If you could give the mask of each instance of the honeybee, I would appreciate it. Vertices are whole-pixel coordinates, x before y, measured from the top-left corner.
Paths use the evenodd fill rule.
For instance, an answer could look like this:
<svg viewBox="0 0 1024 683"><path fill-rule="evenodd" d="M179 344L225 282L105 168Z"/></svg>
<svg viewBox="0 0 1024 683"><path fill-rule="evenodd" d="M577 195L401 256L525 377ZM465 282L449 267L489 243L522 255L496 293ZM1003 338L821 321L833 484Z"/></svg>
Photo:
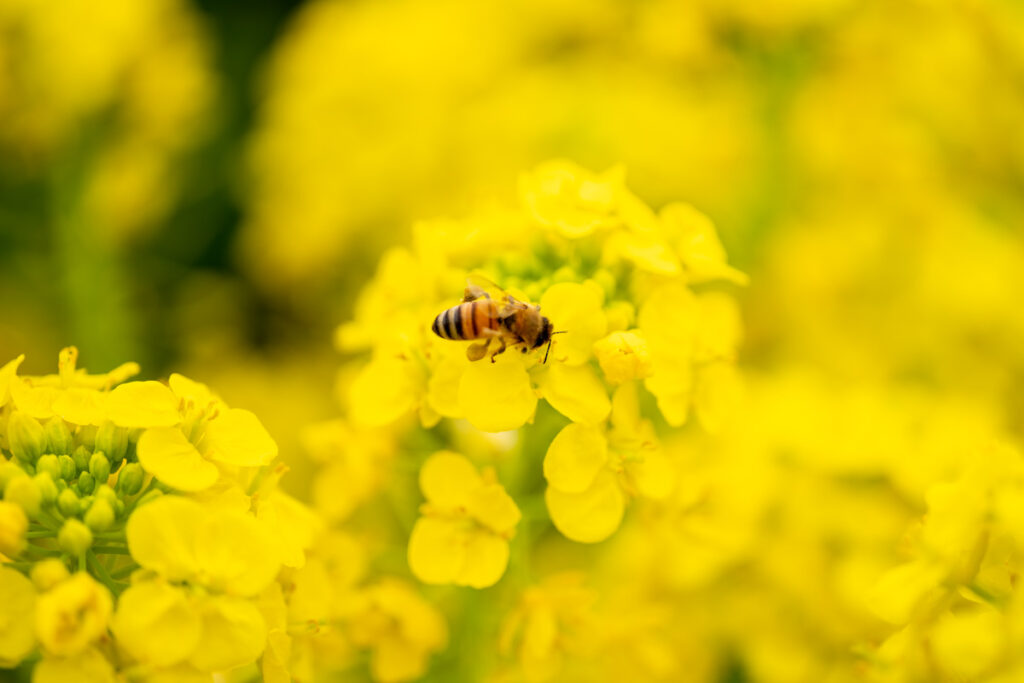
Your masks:
<svg viewBox="0 0 1024 683"><path fill-rule="evenodd" d="M471 276L465 290L462 303L447 309L435 317L431 330L441 338L452 340L480 340L466 348L469 361L481 360L493 344L497 347L489 354L491 362L509 347L520 346L523 353L547 344L544 360L545 364L550 351L552 335L560 333L554 331L551 321L540 313L540 306L523 303L481 276ZM492 289L501 296L501 301L493 300L486 289Z"/></svg>

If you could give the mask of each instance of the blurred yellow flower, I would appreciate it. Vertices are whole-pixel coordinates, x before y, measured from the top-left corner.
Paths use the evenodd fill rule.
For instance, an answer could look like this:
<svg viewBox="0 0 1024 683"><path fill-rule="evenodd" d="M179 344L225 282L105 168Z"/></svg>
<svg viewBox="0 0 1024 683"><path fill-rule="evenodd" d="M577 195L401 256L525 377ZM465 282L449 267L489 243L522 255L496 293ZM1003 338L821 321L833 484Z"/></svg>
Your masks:
<svg viewBox="0 0 1024 683"><path fill-rule="evenodd" d="M79 572L38 596L35 610L36 632L39 642L49 654L61 657L78 655L106 633L113 606L112 598L107 588L99 584L87 573Z"/></svg>
<svg viewBox="0 0 1024 683"><path fill-rule="evenodd" d="M495 481L493 471L485 471L482 476L468 459L455 453L443 452L432 455L420 469L420 486L427 501L422 507L422 515L417 521L410 535L408 552L409 564L414 575L425 583L466 585L476 588L488 587L497 582L505 572L509 557L508 543L521 516L520 511L501 485Z"/></svg>

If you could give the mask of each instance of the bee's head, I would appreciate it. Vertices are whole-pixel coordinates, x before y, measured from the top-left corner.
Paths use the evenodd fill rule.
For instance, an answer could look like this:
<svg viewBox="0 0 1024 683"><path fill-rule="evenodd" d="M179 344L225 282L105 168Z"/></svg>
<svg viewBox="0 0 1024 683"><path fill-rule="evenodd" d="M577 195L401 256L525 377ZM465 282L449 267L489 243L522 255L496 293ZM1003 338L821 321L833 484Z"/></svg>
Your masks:
<svg viewBox="0 0 1024 683"><path fill-rule="evenodd" d="M533 346L533 348L538 348L550 342L551 337L553 330L553 326L548 318L541 316L541 327Z"/></svg>
<svg viewBox="0 0 1024 683"><path fill-rule="evenodd" d="M547 343L547 348L543 362L546 363L549 355L552 341L552 336L556 334L564 333L566 330L558 331L554 331L552 323L547 317L542 317L541 322L541 329L534 344L533 348L538 348Z"/></svg>

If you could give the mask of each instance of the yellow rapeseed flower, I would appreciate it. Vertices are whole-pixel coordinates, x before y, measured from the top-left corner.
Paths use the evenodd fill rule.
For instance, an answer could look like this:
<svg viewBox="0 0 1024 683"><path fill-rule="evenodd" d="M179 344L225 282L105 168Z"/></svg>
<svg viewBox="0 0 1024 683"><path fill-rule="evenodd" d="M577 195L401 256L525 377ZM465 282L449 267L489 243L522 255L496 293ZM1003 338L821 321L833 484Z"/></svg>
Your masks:
<svg viewBox="0 0 1024 683"><path fill-rule="evenodd" d="M30 616L34 613L37 596L35 588L28 578L14 570L0 565L0 667L11 668L15 666L28 656L35 649L36 639L34 624Z"/></svg>
<svg viewBox="0 0 1024 683"><path fill-rule="evenodd" d="M39 596L35 611L36 633L40 643L49 654L61 657L78 655L106 633L113 606L112 598L108 590L85 572L78 572Z"/></svg>
<svg viewBox="0 0 1024 683"><path fill-rule="evenodd" d="M408 551L409 565L414 575L425 583L466 585L482 589L497 582L505 572L509 557L509 541L521 516L519 509L495 478L493 471L485 471L482 476L468 459L455 453L442 452L432 455L423 465L420 472L420 486L427 501L422 507L422 515L417 521L410 535Z"/></svg>

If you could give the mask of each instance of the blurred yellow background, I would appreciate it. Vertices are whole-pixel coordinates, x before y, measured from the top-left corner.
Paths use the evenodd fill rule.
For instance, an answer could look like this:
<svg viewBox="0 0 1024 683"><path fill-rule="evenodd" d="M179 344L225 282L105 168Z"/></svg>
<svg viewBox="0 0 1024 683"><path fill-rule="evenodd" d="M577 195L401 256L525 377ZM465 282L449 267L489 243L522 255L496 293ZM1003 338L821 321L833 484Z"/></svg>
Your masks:
<svg viewBox="0 0 1024 683"><path fill-rule="evenodd" d="M770 636L739 656L752 681L822 680L812 658L873 632L851 615L854 585L892 559L906 521L924 512L927 487L962 472L964 453L994 438L1018 444L1024 431L1024 6L1012 0L773 0L577 0L471 3L452 0L315 0L242 6L220 0L0 2L0 362L27 352L26 374L48 372L60 347L78 345L82 365L98 373L136 359L149 379L181 371L213 385L229 403L258 413L295 472L286 487L306 498L315 487L314 466L299 442L307 426L338 415L332 330L347 319L385 249L410 242L415 221L466 214L515 199L518 174L549 158L569 158L597 172L622 164L632 190L653 207L684 199L713 219L733 265L751 276L739 295L746 334L738 363L748 382L746 410L724 438L692 458L695 475L745 486L761 472L760 488L705 522L711 530L731 529L711 564L749 557L786 590L749 585L700 593L691 616L754 603L749 627ZM829 543L886 548L824 581L798 581L828 563ZM780 535L754 551L740 520L760 519L768 508ZM812 615L782 627L762 612L791 608L789 598ZM624 534L622 555L639 556L648 537ZM708 665L708 680L747 680L738 674ZM858 494L848 483L881 481L889 488ZM703 567L674 578L684 586L700 585Z"/></svg>

